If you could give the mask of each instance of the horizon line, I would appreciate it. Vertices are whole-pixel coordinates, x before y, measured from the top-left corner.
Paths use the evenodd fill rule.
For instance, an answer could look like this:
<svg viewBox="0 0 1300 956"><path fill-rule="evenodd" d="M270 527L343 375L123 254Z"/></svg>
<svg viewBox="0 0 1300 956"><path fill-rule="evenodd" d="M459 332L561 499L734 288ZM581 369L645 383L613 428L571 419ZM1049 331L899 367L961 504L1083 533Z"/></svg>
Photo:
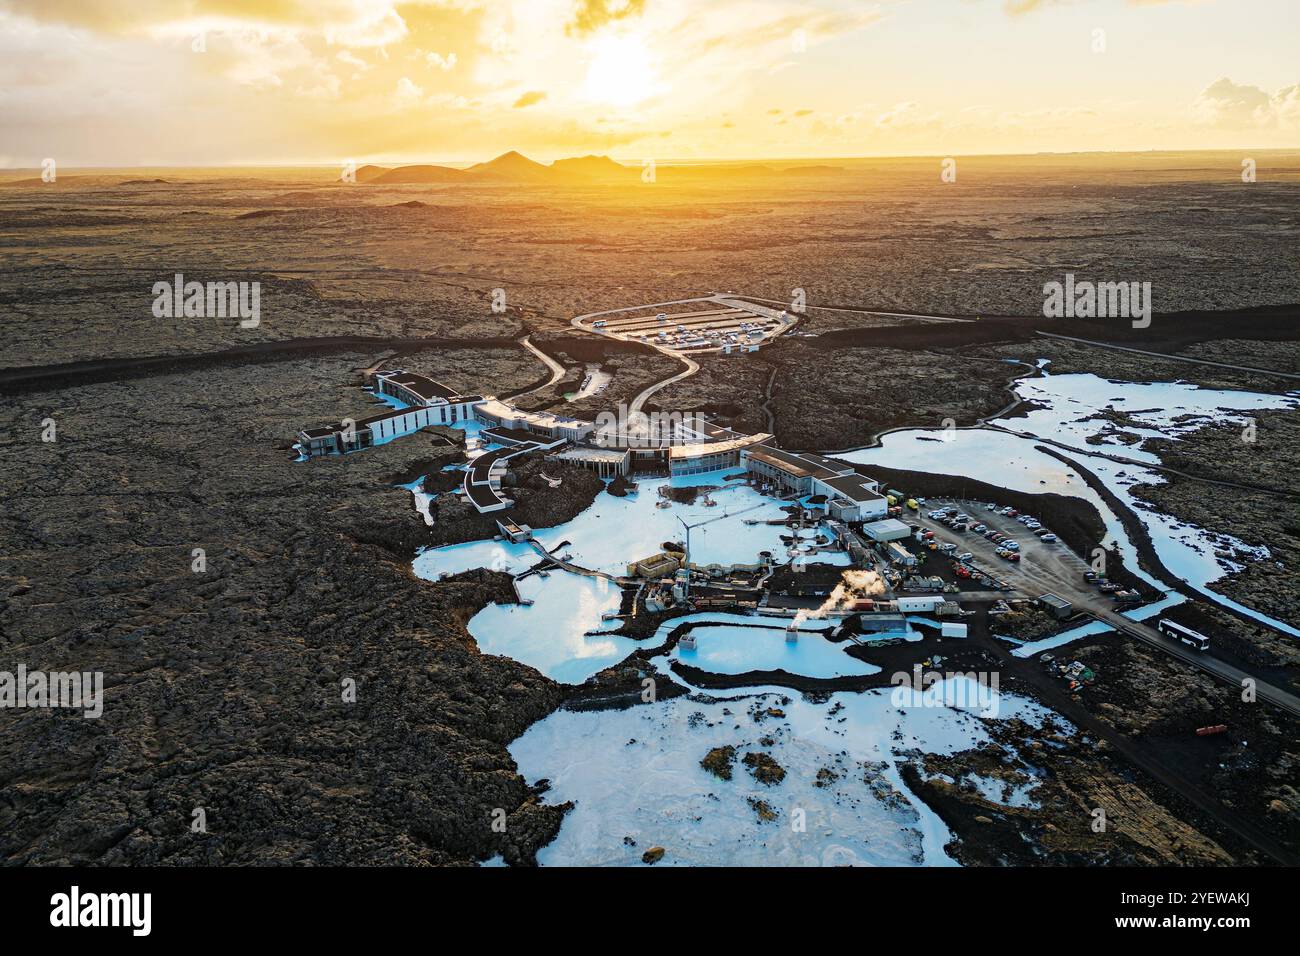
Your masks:
<svg viewBox="0 0 1300 956"><path fill-rule="evenodd" d="M882 160L929 160L947 158L1009 158L1216 153L1228 153L1248 150L1255 153L1277 153L1300 152L1299 145L1276 147L1231 146L1226 147L1147 148L1075 150L1041 150L1032 152L912 153L817 156L759 156L642 158L631 160L618 159L608 153L577 153L563 155L559 159L603 157L635 169L648 158L659 166L716 163L820 162ZM182 169L334 169L344 164L337 161L239 161L224 163L150 163L86 165L75 164L61 165L64 170ZM387 165L396 167L422 165L462 168L491 161L513 152L530 159L522 150L511 148L486 160L355 160L357 167ZM0 166L0 172L40 171L41 165L29 166Z"/></svg>

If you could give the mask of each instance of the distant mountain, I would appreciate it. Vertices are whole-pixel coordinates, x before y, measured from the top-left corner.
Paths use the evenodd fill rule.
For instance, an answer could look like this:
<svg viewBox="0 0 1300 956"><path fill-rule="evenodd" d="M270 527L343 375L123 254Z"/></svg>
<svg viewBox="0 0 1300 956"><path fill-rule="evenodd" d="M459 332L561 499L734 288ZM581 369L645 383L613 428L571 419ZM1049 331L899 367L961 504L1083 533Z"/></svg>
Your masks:
<svg viewBox="0 0 1300 956"><path fill-rule="evenodd" d="M355 171L356 182L361 183L368 182L389 171L387 167L372 165L363 165Z"/></svg>
<svg viewBox="0 0 1300 956"><path fill-rule="evenodd" d="M608 180L625 180L632 174L640 173L614 161L606 156L589 155L584 157L556 160L550 168L554 173L567 179Z"/></svg>
<svg viewBox="0 0 1300 956"><path fill-rule="evenodd" d="M364 166L357 170L357 181L384 185L430 183L510 182L527 183L561 182L568 184L583 182L634 181L639 171L618 163L606 156L593 155L558 160L549 166L535 162L516 151L510 151L492 160L462 169L436 165L414 165L388 169L377 166Z"/></svg>
<svg viewBox="0 0 1300 956"><path fill-rule="evenodd" d="M490 161L473 165L465 171L476 178L490 178L517 181L541 180L549 177L551 171L548 167L529 159L516 151L512 150Z"/></svg>
<svg viewBox="0 0 1300 956"><path fill-rule="evenodd" d="M435 165L415 165L395 168L363 180L358 169L358 181L380 184L404 184L462 182L466 180L466 172L455 168Z"/></svg>

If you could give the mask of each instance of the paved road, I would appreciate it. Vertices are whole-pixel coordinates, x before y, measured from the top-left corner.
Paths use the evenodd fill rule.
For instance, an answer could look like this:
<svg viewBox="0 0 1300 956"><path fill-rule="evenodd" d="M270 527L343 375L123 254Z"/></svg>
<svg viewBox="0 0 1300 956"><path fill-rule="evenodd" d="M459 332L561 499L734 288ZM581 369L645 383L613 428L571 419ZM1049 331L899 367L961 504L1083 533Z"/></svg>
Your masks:
<svg viewBox="0 0 1300 956"><path fill-rule="evenodd" d="M566 370L557 361L534 345L531 341L531 335L527 335L519 341L522 346L542 360L551 371L551 378L546 382L513 397L517 398L552 386L564 376Z"/></svg>
<svg viewBox="0 0 1300 956"><path fill-rule="evenodd" d="M1300 380L1300 374L1286 372L1269 369L1226 363L1157 351L1140 349L1101 341L1080 338L1039 331L1035 334L1048 338L1078 343L1103 348L1155 357L1167 360L1198 364L1276 377Z"/></svg>
<svg viewBox="0 0 1300 956"><path fill-rule="evenodd" d="M684 354L674 352L656 345L651 346L658 351L685 364L686 368L681 372L652 384L640 392L633 400L629 407L629 418L640 412L648 399L658 391L676 382L681 381L694 375L699 369L699 364Z"/></svg>
<svg viewBox="0 0 1300 956"><path fill-rule="evenodd" d="M1276 686L1263 681L1232 665L1212 656L1210 651L1201 652L1164 636L1152 626L1124 617L1113 610L1093 614L1127 636L1143 641L1192 666L1237 687L1243 687L1246 680L1254 680L1258 699L1272 704L1295 716L1300 716L1300 698Z"/></svg>

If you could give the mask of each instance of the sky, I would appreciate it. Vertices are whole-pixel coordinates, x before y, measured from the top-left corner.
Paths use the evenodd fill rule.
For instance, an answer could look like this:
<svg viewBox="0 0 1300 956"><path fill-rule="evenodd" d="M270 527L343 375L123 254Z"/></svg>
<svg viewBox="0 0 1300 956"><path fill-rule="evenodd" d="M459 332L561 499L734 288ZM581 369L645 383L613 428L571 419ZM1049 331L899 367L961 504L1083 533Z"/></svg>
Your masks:
<svg viewBox="0 0 1300 956"><path fill-rule="evenodd" d="M1300 146L1300 0L665 0L0 0L0 168L30 168L52 157L62 166L188 166L481 161L514 148L540 161L595 152L633 162L681 159L927 155Z"/></svg>

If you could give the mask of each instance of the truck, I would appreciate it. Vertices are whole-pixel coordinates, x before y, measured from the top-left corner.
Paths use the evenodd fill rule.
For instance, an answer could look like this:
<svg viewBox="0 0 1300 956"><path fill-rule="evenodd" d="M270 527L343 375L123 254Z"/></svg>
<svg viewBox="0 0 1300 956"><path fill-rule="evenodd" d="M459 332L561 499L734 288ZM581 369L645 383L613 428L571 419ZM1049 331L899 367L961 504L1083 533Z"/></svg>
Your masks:
<svg viewBox="0 0 1300 956"><path fill-rule="evenodd" d="M919 510L919 505L917 501L913 498L909 498L906 502L906 506L911 510L915 511Z"/></svg>

